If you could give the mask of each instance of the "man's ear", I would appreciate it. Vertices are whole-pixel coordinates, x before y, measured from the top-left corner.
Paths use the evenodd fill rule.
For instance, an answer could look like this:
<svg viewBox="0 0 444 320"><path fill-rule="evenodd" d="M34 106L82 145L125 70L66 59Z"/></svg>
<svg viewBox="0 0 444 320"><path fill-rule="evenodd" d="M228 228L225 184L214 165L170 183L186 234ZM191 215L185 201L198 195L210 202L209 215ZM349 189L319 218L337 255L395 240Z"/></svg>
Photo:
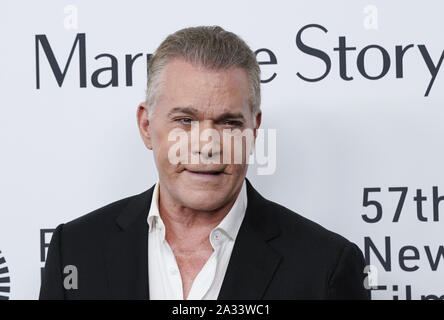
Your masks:
<svg viewBox="0 0 444 320"><path fill-rule="evenodd" d="M262 113L263 112L259 111L255 118L256 122L256 124L254 130L254 136L256 139L257 135L257 130L260 126L261 122Z"/></svg>
<svg viewBox="0 0 444 320"><path fill-rule="evenodd" d="M150 122L148 116L148 111L147 106L145 102L143 102L139 104L137 111L137 121L141 137L145 145L148 149L152 150L152 146L150 130Z"/></svg>

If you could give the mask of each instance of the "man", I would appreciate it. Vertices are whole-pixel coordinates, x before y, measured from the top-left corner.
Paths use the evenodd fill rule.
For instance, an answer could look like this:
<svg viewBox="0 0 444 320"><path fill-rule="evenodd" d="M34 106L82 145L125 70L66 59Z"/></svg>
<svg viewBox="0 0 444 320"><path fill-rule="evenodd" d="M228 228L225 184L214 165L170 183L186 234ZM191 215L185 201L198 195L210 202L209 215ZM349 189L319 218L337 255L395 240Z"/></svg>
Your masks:
<svg viewBox="0 0 444 320"><path fill-rule="evenodd" d="M143 142L153 153L160 180L146 192L110 204L71 222L58 226L54 233L49 250L40 293L41 299L366 299L370 296L363 286L364 274L364 262L362 254L356 245L287 209L262 197L245 178L248 166L249 142L239 132L252 132L253 142L261 122L260 99L260 70L254 54L244 41L234 34L219 27L195 27L177 31L162 42L150 61L146 100L137 109L137 121ZM221 134L227 130L233 132L233 137L241 138L241 161L233 160L240 152L225 140L213 138L209 148L201 138L197 143L186 139L179 143L170 137L193 138L195 128L199 134L207 130ZM75 285L65 278L75 275ZM76 270L71 275L67 270Z"/></svg>

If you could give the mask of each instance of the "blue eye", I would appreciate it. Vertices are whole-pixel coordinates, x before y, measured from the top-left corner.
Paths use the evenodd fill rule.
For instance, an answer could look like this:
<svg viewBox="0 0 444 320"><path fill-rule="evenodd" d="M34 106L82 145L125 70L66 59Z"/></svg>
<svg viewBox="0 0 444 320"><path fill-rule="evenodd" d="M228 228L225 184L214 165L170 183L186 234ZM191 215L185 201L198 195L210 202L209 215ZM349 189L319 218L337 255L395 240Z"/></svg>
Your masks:
<svg viewBox="0 0 444 320"><path fill-rule="evenodd" d="M191 124L192 120L193 119L187 118L180 118L175 120L177 121L184 125L188 125Z"/></svg>

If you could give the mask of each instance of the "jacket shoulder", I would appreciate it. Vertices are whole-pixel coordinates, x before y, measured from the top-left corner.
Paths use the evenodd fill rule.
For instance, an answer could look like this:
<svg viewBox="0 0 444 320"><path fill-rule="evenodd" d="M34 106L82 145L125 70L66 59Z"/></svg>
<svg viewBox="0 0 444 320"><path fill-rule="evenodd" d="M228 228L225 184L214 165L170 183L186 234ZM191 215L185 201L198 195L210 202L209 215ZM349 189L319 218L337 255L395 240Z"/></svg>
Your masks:
<svg viewBox="0 0 444 320"><path fill-rule="evenodd" d="M340 251L352 243L344 237L297 213L281 205L269 200L266 200L269 209L278 223L282 233L285 237L294 239L295 243L301 243L306 247L321 251L326 251L335 252Z"/></svg>
<svg viewBox="0 0 444 320"><path fill-rule="evenodd" d="M274 239L272 245L274 249L280 253L283 258L281 268L284 276L277 282L282 287L287 283L289 275L298 275L295 287L290 286L289 292L297 292L302 287L301 297L308 296L325 299L370 299L369 293L363 286L365 275L365 260L358 246L337 233L333 232L287 208L267 200L270 212L279 226L282 235Z"/></svg>
<svg viewBox="0 0 444 320"><path fill-rule="evenodd" d="M117 227L116 220L132 201L142 197L147 191L142 192L142 193L126 197L107 204L73 220L63 224L63 232L66 236L68 234L82 236L94 234L98 235L111 229Z"/></svg>

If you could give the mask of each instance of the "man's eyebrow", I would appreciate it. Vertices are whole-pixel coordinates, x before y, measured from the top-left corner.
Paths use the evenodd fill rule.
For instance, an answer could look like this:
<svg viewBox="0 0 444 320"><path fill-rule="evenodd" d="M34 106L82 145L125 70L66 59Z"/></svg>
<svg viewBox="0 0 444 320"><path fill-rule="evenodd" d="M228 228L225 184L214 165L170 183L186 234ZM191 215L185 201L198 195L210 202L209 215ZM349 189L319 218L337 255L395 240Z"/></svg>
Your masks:
<svg viewBox="0 0 444 320"><path fill-rule="evenodd" d="M241 120L245 121L245 118L243 114L239 112L239 113L226 112L217 117L216 121L220 121L228 119L234 119Z"/></svg>
<svg viewBox="0 0 444 320"><path fill-rule="evenodd" d="M190 107L175 107L168 112L168 116L171 116L178 113L185 114L192 116L197 116L199 112L196 108Z"/></svg>

